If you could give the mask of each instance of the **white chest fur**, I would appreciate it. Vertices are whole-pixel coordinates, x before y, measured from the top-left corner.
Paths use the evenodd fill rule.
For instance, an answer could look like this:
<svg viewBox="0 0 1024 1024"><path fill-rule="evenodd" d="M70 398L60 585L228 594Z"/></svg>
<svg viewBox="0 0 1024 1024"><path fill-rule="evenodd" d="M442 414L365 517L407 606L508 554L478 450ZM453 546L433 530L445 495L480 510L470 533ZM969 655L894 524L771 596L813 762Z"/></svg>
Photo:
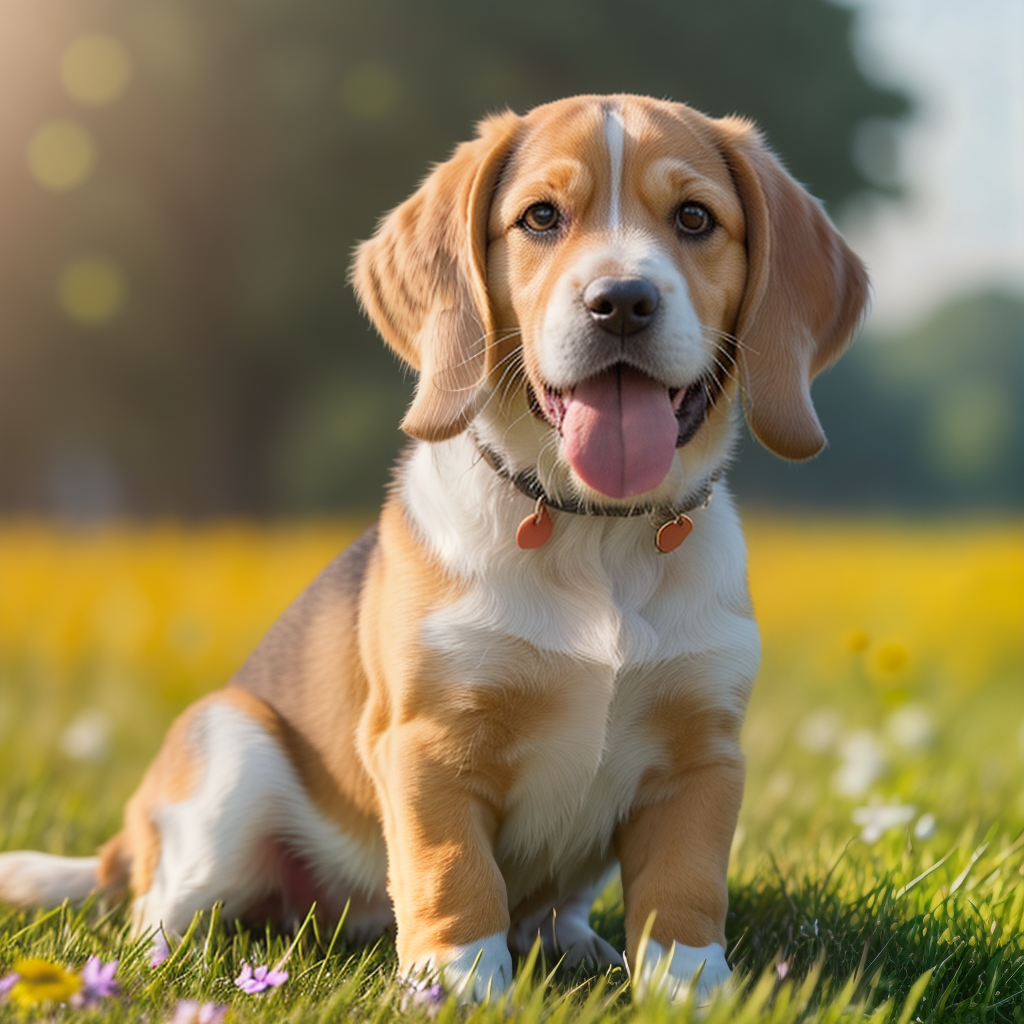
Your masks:
<svg viewBox="0 0 1024 1024"><path fill-rule="evenodd" d="M421 640L445 657L455 687L501 686L503 672L487 658L507 638L524 641L538 651L570 657L584 666L576 692L558 715L522 746L517 781L509 797L497 852L513 901L518 875L535 882L538 874L573 874L606 857L614 827L631 806L642 777L666 755L648 728L652 705L673 685L699 688L702 704L741 706L758 665L759 643L746 592L744 543L737 515L725 487L718 485L711 507L694 513L695 529L681 549L664 556L655 549L654 528L645 518L586 517L556 512L552 540L536 551L522 551L515 546L515 528L532 506L484 463L467 437L419 447L407 467L404 501L422 541L469 589L462 599L427 616ZM684 670L714 662L714 670Z"/></svg>

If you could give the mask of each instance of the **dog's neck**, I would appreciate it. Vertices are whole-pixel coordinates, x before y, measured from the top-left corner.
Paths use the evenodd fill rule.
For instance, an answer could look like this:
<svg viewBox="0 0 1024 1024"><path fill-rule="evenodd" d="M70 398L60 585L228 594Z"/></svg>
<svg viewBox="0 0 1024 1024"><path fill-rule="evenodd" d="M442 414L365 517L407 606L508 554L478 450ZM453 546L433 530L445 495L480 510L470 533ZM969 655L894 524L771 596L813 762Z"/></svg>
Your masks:
<svg viewBox="0 0 1024 1024"><path fill-rule="evenodd" d="M644 502L632 505L602 505L576 497L556 498L546 492L535 470L529 467L514 473L497 452L474 435L473 440L483 459L497 475L510 483L523 494L535 501L542 501L544 505L551 509L576 515L606 517L624 517L647 516L657 525L673 520L684 514L709 505L715 482L723 475L721 469L712 474L686 496L682 502L673 505Z"/></svg>

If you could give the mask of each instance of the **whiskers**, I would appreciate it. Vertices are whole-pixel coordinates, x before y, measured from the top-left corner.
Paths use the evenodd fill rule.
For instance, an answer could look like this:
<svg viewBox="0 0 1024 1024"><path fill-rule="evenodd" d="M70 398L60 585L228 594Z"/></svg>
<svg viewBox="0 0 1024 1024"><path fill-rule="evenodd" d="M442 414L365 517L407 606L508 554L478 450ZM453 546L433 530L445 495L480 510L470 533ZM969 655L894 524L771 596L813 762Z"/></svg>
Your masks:
<svg viewBox="0 0 1024 1024"><path fill-rule="evenodd" d="M489 342L496 345L502 344L510 339L522 335L519 328L482 332L470 346L470 352L461 360L436 369L433 374L435 388L446 393L455 394L473 390L481 386L483 379L458 387L444 385L443 381L454 378L459 379L460 375L458 371L479 361L482 353ZM521 353L521 345L518 345L498 361L492 371L518 358Z"/></svg>
<svg viewBox="0 0 1024 1024"><path fill-rule="evenodd" d="M737 369L737 353L747 348L741 340L732 334L710 326L701 324L702 335L714 346L712 356L715 366L715 371L711 376L705 375L701 377L701 385L710 404L725 391L726 382L731 381L739 387L741 383Z"/></svg>

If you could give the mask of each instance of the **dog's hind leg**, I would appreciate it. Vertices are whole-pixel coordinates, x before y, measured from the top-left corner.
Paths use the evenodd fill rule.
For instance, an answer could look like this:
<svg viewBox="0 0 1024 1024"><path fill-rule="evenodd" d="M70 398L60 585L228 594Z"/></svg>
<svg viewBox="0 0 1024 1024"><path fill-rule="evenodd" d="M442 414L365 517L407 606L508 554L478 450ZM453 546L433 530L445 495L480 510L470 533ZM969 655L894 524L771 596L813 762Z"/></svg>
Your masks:
<svg viewBox="0 0 1024 1024"><path fill-rule="evenodd" d="M159 929L172 936L184 933L196 912L222 902L224 919L271 919L286 928L301 918L314 902L329 915L340 914L349 896L359 905L358 892L371 890L353 884L360 866L373 861L375 850L352 838L315 808L283 741L281 719L265 702L240 688L230 686L193 706L175 723L156 761L126 810L125 830L131 850L134 931L138 934ZM379 864L379 887L383 895L384 864Z"/></svg>
<svg viewBox="0 0 1024 1024"><path fill-rule="evenodd" d="M288 817L288 804L305 798L296 773L274 732L275 713L256 697L231 689L219 692L193 706L174 724L156 761L126 809L125 827L131 849L134 931L140 933L161 928L172 936L185 932L195 913L221 902L226 920L240 917L265 900L275 885L279 862L277 841Z"/></svg>

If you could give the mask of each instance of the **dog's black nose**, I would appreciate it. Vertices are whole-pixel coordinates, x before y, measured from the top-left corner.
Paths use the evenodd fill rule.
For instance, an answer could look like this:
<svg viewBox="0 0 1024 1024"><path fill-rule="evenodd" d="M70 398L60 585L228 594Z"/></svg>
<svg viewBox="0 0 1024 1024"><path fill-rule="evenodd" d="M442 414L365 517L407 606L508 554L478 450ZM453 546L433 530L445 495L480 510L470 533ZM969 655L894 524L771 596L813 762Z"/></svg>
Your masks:
<svg viewBox="0 0 1024 1024"><path fill-rule="evenodd" d="M594 322L603 329L618 336L631 335L648 326L653 320L660 303L660 296L656 287L644 277L618 277L604 276L595 279L588 284L583 293L583 301Z"/></svg>

